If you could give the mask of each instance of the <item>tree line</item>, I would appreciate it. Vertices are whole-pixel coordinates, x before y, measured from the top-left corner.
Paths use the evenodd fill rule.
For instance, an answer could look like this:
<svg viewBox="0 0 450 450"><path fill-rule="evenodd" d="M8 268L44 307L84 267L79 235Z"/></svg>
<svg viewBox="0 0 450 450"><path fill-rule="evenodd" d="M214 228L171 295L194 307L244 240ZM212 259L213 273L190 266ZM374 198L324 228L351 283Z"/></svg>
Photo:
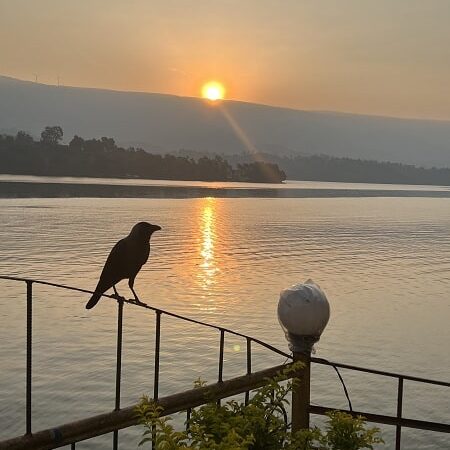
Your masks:
<svg viewBox="0 0 450 450"><path fill-rule="evenodd" d="M245 162L239 163L234 167L224 158L218 155L212 157L204 156L197 158L185 156L151 154L140 148L129 147L125 149L117 145L113 138L105 137L98 139L85 139L75 135L68 145L62 144L63 130L58 126L48 126L42 131L40 140L36 140L26 132L20 131L15 135L0 135L0 148L1 172L7 174L19 174L53 176L110 177L180 180L259 182L280 183L286 179L285 173L274 163L262 161Z"/></svg>
<svg viewBox="0 0 450 450"><path fill-rule="evenodd" d="M450 168L425 168L406 164L317 155L280 156L269 154L261 154L261 160L255 162L247 155L211 155L200 152L180 151L176 154L151 154L140 148L130 147L126 149L118 146L112 138L84 139L75 135L68 145L62 144L63 130L60 126L47 127L42 131L40 141L23 131L19 131L15 136L4 134L0 136L0 173L58 176L108 177L213 181L236 181L280 183L287 178L294 180L406 184L450 185Z"/></svg>
<svg viewBox="0 0 450 450"><path fill-rule="evenodd" d="M270 154L262 154L261 157L265 160L278 165L286 174L287 179L293 180L339 182L362 183L398 184L425 185L433 185L450 186L450 168L426 168L408 164L348 158L344 157L335 157L327 155L304 155L282 156ZM248 156L240 154L227 156L228 161L232 164L239 164L249 160Z"/></svg>
<svg viewBox="0 0 450 450"><path fill-rule="evenodd" d="M316 181L352 182L356 183L370 183L426 185L450 185L450 168L425 168L407 164L369 160L333 157L325 155L312 155L310 156L299 156L288 158L272 158L272 162L276 162L286 173L289 179Z"/></svg>

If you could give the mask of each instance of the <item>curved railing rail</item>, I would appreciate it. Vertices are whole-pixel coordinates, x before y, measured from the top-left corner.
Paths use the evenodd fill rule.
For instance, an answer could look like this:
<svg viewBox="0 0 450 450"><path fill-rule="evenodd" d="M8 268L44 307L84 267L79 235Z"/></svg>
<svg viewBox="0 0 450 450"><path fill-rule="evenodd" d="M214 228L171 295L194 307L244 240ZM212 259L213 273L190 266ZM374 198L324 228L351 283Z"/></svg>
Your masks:
<svg viewBox="0 0 450 450"><path fill-rule="evenodd" d="M191 318L178 314L159 308L154 307L143 302L137 302L134 300L116 296L117 295L102 294L103 297L119 301L136 306L162 314L210 328L244 338L244 339L248 339L278 354L287 358L292 358L292 355L282 351L271 345L261 340L228 328ZM34 279L0 275L0 279L23 282L43 285L90 294L94 294L94 291L92 291L81 288Z"/></svg>
<svg viewBox="0 0 450 450"><path fill-rule="evenodd" d="M400 450L401 434L402 426L450 433L450 425L447 424L406 419L402 417L403 387L405 380L415 382L450 387L450 382L439 381L392 372L383 371L330 361L325 359L312 357L311 362L317 364L331 366L336 372L343 387L349 406L348 413L364 415L369 421L388 424L396 426L396 450ZM250 377L256 377L261 384L261 376L257 373L252 372L252 342L288 359L293 359L293 355L285 352L264 341L231 329L184 316L137 301L114 295L102 294L103 297L117 301L118 306L117 327L116 377L115 384L115 405L114 412L106 415L110 420L116 420L114 414L119 415L125 411L121 409L122 336L123 328L123 307L125 303L143 308L155 312L155 341L153 399L159 400L159 374L161 331L161 319L164 315L219 331L218 390L223 382L224 351L225 335L229 334L240 337L246 340L246 375ZM362 413L353 411L349 395L343 379L339 372L340 368L394 378L398 379L397 413L395 417L376 414ZM27 305L26 309L27 319L26 354L26 427L24 439L24 449L29 448L26 443L32 434L32 316L33 283L92 295L93 291L57 283L28 278L0 275L0 280L6 280L26 283L27 289ZM21 448L20 437L0 444L0 450L12 448ZM315 414L323 414L332 409L315 405L309 405L309 412ZM245 392L245 403L249 401L249 393L256 385L242 381L241 385L249 389L240 392ZM113 450L118 450L118 432L119 426L113 429ZM19 439L19 447L9 446L8 442L16 441ZM71 442L71 448L75 450L75 445L80 439ZM188 417L191 409L187 407ZM56 444L50 448L60 447ZM36 435L42 435L46 432L41 432Z"/></svg>

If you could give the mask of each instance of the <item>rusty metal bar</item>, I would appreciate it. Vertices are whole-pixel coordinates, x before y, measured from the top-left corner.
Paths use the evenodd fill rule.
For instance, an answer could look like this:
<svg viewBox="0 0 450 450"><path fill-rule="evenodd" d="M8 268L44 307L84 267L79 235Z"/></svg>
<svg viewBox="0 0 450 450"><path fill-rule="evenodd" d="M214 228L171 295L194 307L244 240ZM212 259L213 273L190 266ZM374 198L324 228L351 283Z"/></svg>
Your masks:
<svg viewBox="0 0 450 450"><path fill-rule="evenodd" d="M61 447L77 442L112 432L117 429L121 429L138 424L138 420L135 409L137 405L133 405L125 408L52 428L0 442L0 450L23 450L27 449L40 450L47 450ZM158 403L163 407L162 416L168 415L199 406L208 402L240 394L248 390L256 389L266 384L268 378L272 378L291 366L291 364L276 366L257 372L199 388L194 389L158 399Z"/></svg>
<svg viewBox="0 0 450 450"><path fill-rule="evenodd" d="M401 376L398 380L398 386L397 407L397 418L401 419L402 417L403 392L403 379ZM396 450L400 450L401 448L401 425L397 423L396 428Z"/></svg>
<svg viewBox="0 0 450 450"><path fill-rule="evenodd" d="M27 289L26 324L27 328L26 349L26 434L31 434L32 412L32 285L33 281L26 281Z"/></svg>

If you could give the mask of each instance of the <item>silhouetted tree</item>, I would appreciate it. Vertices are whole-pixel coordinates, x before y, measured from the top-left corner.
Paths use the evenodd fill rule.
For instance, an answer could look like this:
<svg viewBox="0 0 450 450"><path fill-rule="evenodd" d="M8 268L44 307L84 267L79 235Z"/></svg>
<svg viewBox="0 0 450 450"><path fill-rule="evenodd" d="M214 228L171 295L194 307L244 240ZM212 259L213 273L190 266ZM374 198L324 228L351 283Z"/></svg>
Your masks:
<svg viewBox="0 0 450 450"><path fill-rule="evenodd" d="M84 139L76 135L75 134L73 138L70 142L69 145L69 149L72 150L82 150L84 147Z"/></svg>
<svg viewBox="0 0 450 450"><path fill-rule="evenodd" d="M61 127L59 126L46 126L44 130L41 133L41 141L43 144L52 145L56 145L62 140L63 136L63 131Z"/></svg>
<svg viewBox="0 0 450 450"><path fill-rule="evenodd" d="M32 136L26 132L21 130L16 135L15 140L17 144L27 146L31 146L34 144L34 140Z"/></svg>

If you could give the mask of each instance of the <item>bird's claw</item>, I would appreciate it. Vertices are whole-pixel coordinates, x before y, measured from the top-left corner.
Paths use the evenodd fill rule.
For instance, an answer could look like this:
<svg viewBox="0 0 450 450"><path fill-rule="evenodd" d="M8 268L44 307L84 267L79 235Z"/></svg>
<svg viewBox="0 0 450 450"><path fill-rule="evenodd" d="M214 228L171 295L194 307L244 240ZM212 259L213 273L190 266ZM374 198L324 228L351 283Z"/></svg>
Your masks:
<svg viewBox="0 0 450 450"><path fill-rule="evenodd" d="M115 299L119 302L124 302L126 299L122 296L118 294L113 294L111 297Z"/></svg>
<svg viewBox="0 0 450 450"><path fill-rule="evenodd" d="M133 299L128 300L133 304L140 306L148 306L143 302L142 302L137 298Z"/></svg>

